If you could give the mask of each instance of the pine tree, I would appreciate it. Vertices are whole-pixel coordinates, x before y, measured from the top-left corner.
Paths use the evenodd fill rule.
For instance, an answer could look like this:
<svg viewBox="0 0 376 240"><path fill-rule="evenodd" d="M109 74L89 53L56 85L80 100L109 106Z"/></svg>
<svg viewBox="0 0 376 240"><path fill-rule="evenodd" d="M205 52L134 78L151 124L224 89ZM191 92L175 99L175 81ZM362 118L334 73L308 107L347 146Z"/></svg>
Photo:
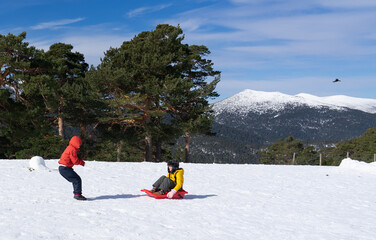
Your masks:
<svg viewBox="0 0 376 240"><path fill-rule="evenodd" d="M64 140L64 119L68 119L75 123L86 125L84 119L88 119L85 115L85 111L83 111L85 101L84 96L88 94L85 88L84 83L85 72L86 72L89 66L85 63L83 54L76 52L72 52L73 46L69 44L57 43L50 46L49 50L44 54L42 60L43 64L42 73L33 78L29 87L29 92L39 92L43 99L46 108L51 117L56 118L58 123L58 132L60 137Z"/></svg>
<svg viewBox="0 0 376 240"><path fill-rule="evenodd" d="M324 164L329 165L339 165L342 160L347 157L347 153L349 153L350 157L357 160L368 162L374 161L374 154L376 154L376 128L370 128L360 137L344 141L338 143L336 147L327 148L321 151L322 155L323 153Z"/></svg>
<svg viewBox="0 0 376 240"><path fill-rule="evenodd" d="M46 156L55 150L60 151L61 141L56 139L46 137L51 134L51 129L43 117L45 112L42 99L39 93L34 94L28 91L33 77L38 76L41 72L42 63L41 58L43 52L31 46L25 41L26 33L24 32L17 36L10 34L6 36L0 35L0 63L1 67L0 74L0 103L0 139L2 147L0 149L0 155L9 158L26 158L35 155ZM45 149L43 142L48 140L50 144Z"/></svg>
<svg viewBox="0 0 376 240"><path fill-rule="evenodd" d="M288 137L284 139L279 140L272 145L267 148L267 149L260 151L261 155L261 163L264 164L291 164L294 153L297 154L301 153L304 149L304 146L302 142L298 140L296 140L291 136Z"/></svg>
<svg viewBox="0 0 376 240"><path fill-rule="evenodd" d="M31 74L37 72L38 68L33 66L33 61L35 60L35 56L39 54L38 50L33 47L29 47L29 43L24 41L26 37L26 31L17 36L9 33L8 36L0 35L0 87L7 90L11 92L14 98L18 100L21 99L24 103L28 102L21 96L22 90L22 84L28 81Z"/></svg>
<svg viewBox="0 0 376 240"><path fill-rule="evenodd" d="M220 77L208 85L205 81L207 77L216 75L220 72L213 71L211 62L201 57L209 53L207 47L191 45L181 43L184 39L182 28L165 24L157 25L155 30L142 32L129 41L125 41L120 48L112 48L107 51L96 71L90 71L89 76L101 92L103 101L107 103L106 117L101 119L101 124L106 124L111 128L117 125L121 135L130 128L135 128L137 133L141 135L145 144L145 161L152 161L153 153L153 146L155 146L155 154L157 161L161 161L161 154L164 143L171 142L183 133L183 125L180 121L191 121L187 118L196 118L191 122L198 121L200 115L209 111L206 98L217 95L213 90ZM185 117L178 115L179 111L192 111Z"/></svg>
<svg viewBox="0 0 376 240"><path fill-rule="evenodd" d="M190 156L189 151L191 134L195 134L199 133L211 136L215 134L211 130L213 119L212 112L209 105L208 99L218 97L218 93L214 91L220 79L220 72L213 69L213 64L210 60L203 58L207 55L211 53L206 46L193 45L188 47L186 56L183 61L181 72L182 72L182 81L180 85L173 94L170 95L169 103L170 101L175 108L172 108L177 120L183 131L185 140L185 162L190 162ZM207 77L215 77L210 83L207 83Z"/></svg>

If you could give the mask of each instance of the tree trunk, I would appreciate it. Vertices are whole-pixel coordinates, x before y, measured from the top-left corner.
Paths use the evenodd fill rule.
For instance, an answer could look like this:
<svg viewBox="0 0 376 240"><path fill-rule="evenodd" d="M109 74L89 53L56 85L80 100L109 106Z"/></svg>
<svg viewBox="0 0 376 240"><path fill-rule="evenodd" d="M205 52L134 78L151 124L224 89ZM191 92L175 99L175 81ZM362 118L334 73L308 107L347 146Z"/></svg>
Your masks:
<svg viewBox="0 0 376 240"><path fill-rule="evenodd" d="M63 103L60 99L60 103L58 109L58 128L59 136L61 136L63 140L64 138L65 140L64 127L64 122L62 116L61 118L61 114L63 111Z"/></svg>
<svg viewBox="0 0 376 240"><path fill-rule="evenodd" d="M84 124L80 123L80 130L81 138L82 140L86 139L87 135L86 126Z"/></svg>
<svg viewBox="0 0 376 240"><path fill-rule="evenodd" d="M152 162L152 141L151 137L147 136L145 138L145 158L144 160L148 162Z"/></svg>
<svg viewBox="0 0 376 240"><path fill-rule="evenodd" d="M295 165L296 153L294 152L293 154L292 165Z"/></svg>
<svg viewBox="0 0 376 240"><path fill-rule="evenodd" d="M322 153L320 153L320 156L319 165L322 166Z"/></svg>
<svg viewBox="0 0 376 240"><path fill-rule="evenodd" d="M65 139L64 130L64 122L62 117L58 117L58 128L59 136L63 137L61 138L64 139Z"/></svg>
<svg viewBox="0 0 376 240"><path fill-rule="evenodd" d="M185 135L185 162L188 163L190 162L190 137L189 132L186 132Z"/></svg>
<svg viewBox="0 0 376 240"><path fill-rule="evenodd" d="M119 141L118 145L117 146L117 162L120 162L121 161L121 157L122 145L122 141Z"/></svg>
<svg viewBox="0 0 376 240"><path fill-rule="evenodd" d="M156 145L156 155L155 153L156 162L161 162L162 160L161 161L162 153L162 144L161 142L157 142Z"/></svg>

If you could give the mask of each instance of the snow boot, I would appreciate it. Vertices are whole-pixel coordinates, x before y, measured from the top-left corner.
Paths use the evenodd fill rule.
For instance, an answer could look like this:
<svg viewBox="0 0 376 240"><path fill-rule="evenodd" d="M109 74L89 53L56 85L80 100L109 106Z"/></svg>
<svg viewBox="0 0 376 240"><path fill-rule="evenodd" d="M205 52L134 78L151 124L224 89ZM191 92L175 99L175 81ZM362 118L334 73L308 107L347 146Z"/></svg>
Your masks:
<svg viewBox="0 0 376 240"><path fill-rule="evenodd" d="M166 193L162 190L161 190L157 192L154 192L155 195L163 195Z"/></svg>
<svg viewBox="0 0 376 240"><path fill-rule="evenodd" d="M80 194L76 194L75 196L74 194L74 198L77 200L87 200L84 196Z"/></svg>
<svg viewBox="0 0 376 240"><path fill-rule="evenodd" d="M155 187L154 187L149 191L153 193L154 193L158 191L159 190Z"/></svg>

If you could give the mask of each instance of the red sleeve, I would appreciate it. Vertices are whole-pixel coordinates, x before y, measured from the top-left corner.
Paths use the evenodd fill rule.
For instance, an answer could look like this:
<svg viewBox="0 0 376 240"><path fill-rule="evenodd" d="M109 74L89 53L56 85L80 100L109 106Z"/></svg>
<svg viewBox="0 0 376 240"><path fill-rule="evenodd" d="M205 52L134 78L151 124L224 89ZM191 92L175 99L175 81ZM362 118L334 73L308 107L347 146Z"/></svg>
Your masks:
<svg viewBox="0 0 376 240"><path fill-rule="evenodd" d="M75 151L74 149L71 153L71 160L74 165L84 165L84 161L78 158L77 153L76 149Z"/></svg>

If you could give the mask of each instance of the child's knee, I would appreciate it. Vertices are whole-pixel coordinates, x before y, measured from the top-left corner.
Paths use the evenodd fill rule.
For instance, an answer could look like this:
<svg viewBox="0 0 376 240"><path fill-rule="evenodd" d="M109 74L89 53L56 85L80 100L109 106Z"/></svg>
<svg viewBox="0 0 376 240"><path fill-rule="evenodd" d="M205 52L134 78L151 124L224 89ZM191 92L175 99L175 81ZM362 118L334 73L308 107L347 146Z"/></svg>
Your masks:
<svg viewBox="0 0 376 240"><path fill-rule="evenodd" d="M82 181L80 177L75 177L77 178L72 179L72 182L77 183L81 183Z"/></svg>

